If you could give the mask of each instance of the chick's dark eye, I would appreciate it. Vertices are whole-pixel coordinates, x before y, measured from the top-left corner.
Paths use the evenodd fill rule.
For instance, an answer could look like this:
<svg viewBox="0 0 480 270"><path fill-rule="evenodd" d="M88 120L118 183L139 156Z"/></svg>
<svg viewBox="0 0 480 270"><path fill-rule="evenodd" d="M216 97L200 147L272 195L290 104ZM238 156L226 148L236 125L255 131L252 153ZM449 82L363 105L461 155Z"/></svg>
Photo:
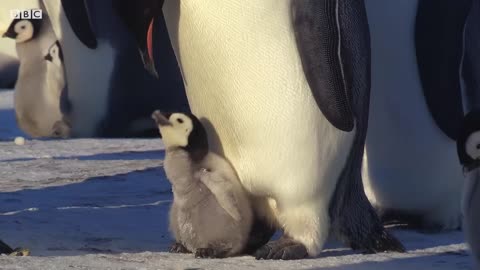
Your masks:
<svg viewBox="0 0 480 270"><path fill-rule="evenodd" d="M477 144L476 147L477 150L480 150L480 144Z"/></svg>
<svg viewBox="0 0 480 270"><path fill-rule="evenodd" d="M177 122L181 124L182 123L184 122L183 119L179 118L178 117Z"/></svg>
<svg viewBox="0 0 480 270"><path fill-rule="evenodd" d="M21 29L25 29L27 27L23 25L22 24Z"/></svg>

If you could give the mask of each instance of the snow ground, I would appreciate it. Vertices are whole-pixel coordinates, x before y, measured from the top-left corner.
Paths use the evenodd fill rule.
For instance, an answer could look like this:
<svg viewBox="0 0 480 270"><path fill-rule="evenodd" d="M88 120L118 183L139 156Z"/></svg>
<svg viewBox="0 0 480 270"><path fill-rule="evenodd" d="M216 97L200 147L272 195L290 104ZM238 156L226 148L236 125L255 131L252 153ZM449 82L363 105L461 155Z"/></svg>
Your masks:
<svg viewBox="0 0 480 270"><path fill-rule="evenodd" d="M398 229L393 232L403 241L408 250L405 254L391 253L364 255L353 252L330 242L319 258L294 261L257 261L248 256L218 260L207 260L195 259L190 255L168 254L166 250L171 241L167 228L167 213L172 198L168 182L161 167L164 154L160 140L121 139L29 140L21 147L13 143L14 136L22 136L22 132L16 128L12 106L13 91L0 91L0 238L15 247L20 246L29 248L32 252L30 257L0 256L0 269L212 269L327 269L342 270L419 269L423 270L436 269L473 269L461 231L430 235Z"/></svg>

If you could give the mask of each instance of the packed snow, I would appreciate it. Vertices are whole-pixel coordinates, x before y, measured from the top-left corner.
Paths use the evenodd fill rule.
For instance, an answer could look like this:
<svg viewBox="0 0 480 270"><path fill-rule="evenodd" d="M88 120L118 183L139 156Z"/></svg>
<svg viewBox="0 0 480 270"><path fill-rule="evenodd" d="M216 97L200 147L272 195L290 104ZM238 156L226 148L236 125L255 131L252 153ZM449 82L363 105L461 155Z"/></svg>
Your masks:
<svg viewBox="0 0 480 270"><path fill-rule="evenodd" d="M461 231L436 234L426 234L400 229L393 229L394 234L401 239L408 250L406 254L392 253L372 254L366 255L354 252L332 241L328 243L323 253L317 258L294 261L257 261L252 257L246 256L224 259L196 259L190 254L169 254L167 250L172 240L167 229L169 206L172 200L171 189L161 166L164 155L163 146L160 139L84 139L60 140L31 140L16 127L13 109L13 91L0 91L0 238L14 247L20 246L30 249L31 255L27 257L0 256L0 269L185 269L350 269L363 270L398 269L422 270L435 269L473 269L470 256ZM24 145L15 143L17 137L25 138Z"/></svg>

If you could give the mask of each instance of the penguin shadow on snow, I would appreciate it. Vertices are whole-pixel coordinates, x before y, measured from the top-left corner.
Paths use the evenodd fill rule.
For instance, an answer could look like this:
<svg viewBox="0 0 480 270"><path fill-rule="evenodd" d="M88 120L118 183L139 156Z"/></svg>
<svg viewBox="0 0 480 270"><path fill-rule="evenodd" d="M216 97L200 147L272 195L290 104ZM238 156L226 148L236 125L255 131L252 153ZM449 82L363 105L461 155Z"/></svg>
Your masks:
<svg viewBox="0 0 480 270"><path fill-rule="evenodd" d="M67 160L90 161L104 161L127 160L163 160L165 155L164 150L151 150L149 151L124 151L120 152L104 153L88 155L68 156L52 157L53 160ZM0 160L0 163L10 162L27 161L33 161L39 158L16 158L12 159ZM57 140L55 139L42 139L42 141Z"/></svg>
<svg viewBox="0 0 480 270"><path fill-rule="evenodd" d="M443 269L447 270L460 269L473 269L467 253L465 250L461 250L457 253L445 252L433 255L431 254L426 254L422 256L409 258L396 258L385 261L369 261L357 263L343 264L344 265L313 268L308 270L323 270L321 269L330 270L360 270L383 269L389 269L393 270L398 269L437 269L441 270Z"/></svg>
<svg viewBox="0 0 480 270"><path fill-rule="evenodd" d="M124 174L101 177L94 177L81 182L62 186L47 187L38 189L28 189L11 192L0 192L0 231L3 240L8 243L14 243L30 249L33 256L42 256L53 255L57 256L78 255L89 253L109 253L154 251L167 251L171 243L170 235L168 231L168 212L172 198L171 188L162 168L158 167Z"/></svg>

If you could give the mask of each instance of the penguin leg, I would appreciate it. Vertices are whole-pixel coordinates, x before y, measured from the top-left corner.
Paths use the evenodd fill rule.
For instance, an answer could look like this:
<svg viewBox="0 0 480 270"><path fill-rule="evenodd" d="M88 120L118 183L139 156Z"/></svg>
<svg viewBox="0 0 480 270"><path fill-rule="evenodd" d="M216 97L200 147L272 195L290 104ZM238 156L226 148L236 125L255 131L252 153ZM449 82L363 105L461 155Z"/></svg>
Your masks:
<svg viewBox="0 0 480 270"><path fill-rule="evenodd" d="M365 253L371 253L391 251L398 252L405 252L405 249L401 242L397 239L385 229L377 214L364 193L358 161L348 165L356 166L348 168L343 172L336 189L330 209L331 225L335 236L341 241L355 250L359 250Z"/></svg>
<svg viewBox="0 0 480 270"><path fill-rule="evenodd" d="M272 241L268 243L256 251L254 255L257 260L262 259L276 259L289 260L305 258L308 254L306 247L302 244L294 240L287 235L283 235L280 239L276 241Z"/></svg>
<svg viewBox="0 0 480 270"><path fill-rule="evenodd" d="M174 243L173 243L169 250L170 253L191 253L183 244L176 242Z"/></svg>
<svg viewBox="0 0 480 270"><path fill-rule="evenodd" d="M52 133L53 137L56 137L65 139L70 137L70 133L71 127L65 121L61 120L55 122L52 128Z"/></svg>
<svg viewBox="0 0 480 270"><path fill-rule="evenodd" d="M301 259L309 256L314 256L318 255L329 234L329 224L328 209L322 209L322 205L326 208L329 204L325 202L319 203L313 200L302 203L280 203L279 205L289 206L286 208L278 209L278 222L283 225L284 235L278 240L269 242L255 253L256 259L279 259L288 260Z"/></svg>
<svg viewBox="0 0 480 270"><path fill-rule="evenodd" d="M272 226L271 226L265 221L259 217L255 216L254 221L252 226L244 253L251 255L254 255L257 250L261 247L268 243L268 242L275 232L277 230Z"/></svg>

